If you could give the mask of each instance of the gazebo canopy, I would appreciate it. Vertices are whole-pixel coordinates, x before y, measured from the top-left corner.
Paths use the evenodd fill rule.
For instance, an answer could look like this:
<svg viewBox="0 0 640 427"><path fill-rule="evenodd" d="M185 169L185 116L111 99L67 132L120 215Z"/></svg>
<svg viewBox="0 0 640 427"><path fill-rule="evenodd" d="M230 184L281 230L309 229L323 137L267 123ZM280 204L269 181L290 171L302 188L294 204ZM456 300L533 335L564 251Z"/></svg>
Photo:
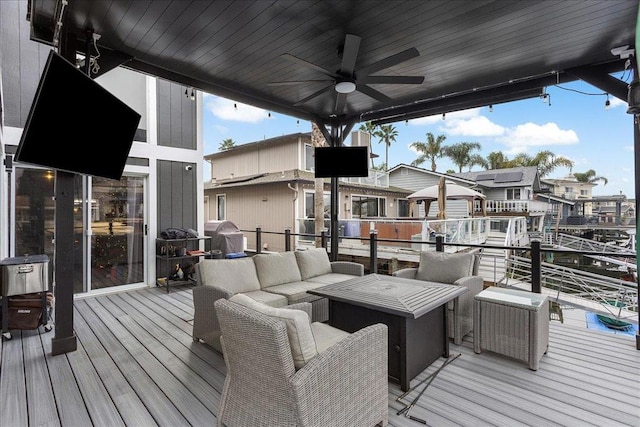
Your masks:
<svg viewBox="0 0 640 427"><path fill-rule="evenodd" d="M445 181L446 191L446 200L466 200L470 201L477 200L482 200L487 199L485 195L470 188L462 186L451 181ZM439 185L437 184L425 188L411 194L407 197L411 201L431 201L438 200L439 196Z"/></svg>

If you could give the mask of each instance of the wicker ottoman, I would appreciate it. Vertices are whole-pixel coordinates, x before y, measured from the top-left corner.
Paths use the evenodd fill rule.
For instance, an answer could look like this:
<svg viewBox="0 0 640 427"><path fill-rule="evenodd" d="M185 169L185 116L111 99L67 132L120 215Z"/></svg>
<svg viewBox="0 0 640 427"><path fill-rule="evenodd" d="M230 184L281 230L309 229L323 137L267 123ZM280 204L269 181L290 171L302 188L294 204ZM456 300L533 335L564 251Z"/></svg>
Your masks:
<svg viewBox="0 0 640 427"><path fill-rule="evenodd" d="M546 296L525 291L504 288L490 287L481 292L474 297L474 351L479 354L484 350L495 352L522 361L527 362L531 370L538 370L539 360L548 351L549 331L549 304Z"/></svg>

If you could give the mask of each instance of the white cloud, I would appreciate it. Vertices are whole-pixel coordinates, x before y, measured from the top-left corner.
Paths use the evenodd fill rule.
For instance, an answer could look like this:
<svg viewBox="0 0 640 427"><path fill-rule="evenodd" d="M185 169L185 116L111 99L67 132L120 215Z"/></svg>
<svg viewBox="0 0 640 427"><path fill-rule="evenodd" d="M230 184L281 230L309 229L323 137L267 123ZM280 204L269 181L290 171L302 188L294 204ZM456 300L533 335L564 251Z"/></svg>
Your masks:
<svg viewBox="0 0 640 427"><path fill-rule="evenodd" d="M508 147L508 153L515 153L526 152L530 147L551 146L560 146L577 144L579 139L575 131L571 130L562 130L554 123L549 123L542 125L529 122L507 130L505 134L499 138L496 139Z"/></svg>
<svg viewBox="0 0 640 427"><path fill-rule="evenodd" d="M204 102L206 107L214 116L224 120L252 123L257 123L262 121L268 119L268 111L255 107L212 95L205 95Z"/></svg>
<svg viewBox="0 0 640 427"><path fill-rule="evenodd" d="M616 97L612 96L609 97L610 104L610 108L623 107L626 109L628 106L627 102L624 101Z"/></svg>
<svg viewBox="0 0 640 427"><path fill-rule="evenodd" d="M471 109L449 113L445 115L445 121L454 120L463 120L479 116L480 114L481 108L475 108ZM409 124L414 125L421 126L437 124L442 122L442 114L437 114L439 115L434 115L415 119L409 120Z"/></svg>
<svg viewBox="0 0 640 427"><path fill-rule="evenodd" d="M494 136L499 136L505 133L505 128L492 122L486 116L478 116L465 119L447 118L443 124L442 129L446 132L452 135L485 137Z"/></svg>

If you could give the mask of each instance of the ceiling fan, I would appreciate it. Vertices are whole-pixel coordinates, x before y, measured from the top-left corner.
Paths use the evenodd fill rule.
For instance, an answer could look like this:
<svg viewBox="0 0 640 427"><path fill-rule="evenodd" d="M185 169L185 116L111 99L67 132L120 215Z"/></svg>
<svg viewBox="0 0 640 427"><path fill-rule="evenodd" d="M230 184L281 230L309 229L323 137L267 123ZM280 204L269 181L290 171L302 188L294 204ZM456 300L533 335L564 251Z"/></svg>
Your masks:
<svg viewBox="0 0 640 427"><path fill-rule="evenodd" d="M333 89L336 93L336 98L334 110L336 114L341 113L345 106L348 94L357 91L381 102L387 102L392 99L372 87L368 84L421 84L424 80L424 76L376 76L372 74L421 55L416 48L411 48L385 58L359 70L355 70L361 37L346 33L344 45L339 48L342 54L340 69L335 72L331 71L290 54L282 54L281 57L296 63L317 70L328 78L315 80L270 82L268 86L276 86L302 84L314 82L324 82L328 83L325 87L298 101L294 105L299 106Z"/></svg>

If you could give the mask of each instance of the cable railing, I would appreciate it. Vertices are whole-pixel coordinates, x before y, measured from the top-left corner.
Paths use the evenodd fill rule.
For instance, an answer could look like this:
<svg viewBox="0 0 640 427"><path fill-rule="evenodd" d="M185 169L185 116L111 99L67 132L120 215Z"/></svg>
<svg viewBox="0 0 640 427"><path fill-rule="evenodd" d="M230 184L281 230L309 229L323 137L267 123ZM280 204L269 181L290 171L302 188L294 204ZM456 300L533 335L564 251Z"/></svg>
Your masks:
<svg viewBox="0 0 640 427"><path fill-rule="evenodd" d="M534 292L554 295L557 300L592 311L597 311L619 319L632 319L638 316L638 289L637 282L630 282L585 271L564 267L551 263L541 261L547 254L558 253L589 256L598 254L587 251L565 250L542 248L540 241L533 241L527 246L518 246L494 245L483 243L458 243L446 240L447 234L439 234L426 240L412 240L379 238L377 230L370 228L368 236L341 236L342 243L339 247L339 254L331 255L334 260L338 260L338 255L349 257L354 255L349 249L357 247L361 250L355 254L369 260L364 269L370 273L378 273L378 266L382 257L397 257L405 255L404 259L418 263L421 250L457 251L475 248L484 248L482 258L493 258L493 267L496 271L504 264L504 274L494 274L493 286L510 286L522 288ZM241 230L245 232L255 233L255 253L263 252L262 239L264 235L275 236L283 236L285 251L289 251L315 245L316 238L320 240L320 245L330 252L330 236L326 228L318 235L311 233L294 233L288 228L281 232L264 231L259 227L254 230ZM507 255L503 256L488 253L489 249L505 251ZM349 240L356 243L348 245ZM294 242L303 243L295 246Z"/></svg>

